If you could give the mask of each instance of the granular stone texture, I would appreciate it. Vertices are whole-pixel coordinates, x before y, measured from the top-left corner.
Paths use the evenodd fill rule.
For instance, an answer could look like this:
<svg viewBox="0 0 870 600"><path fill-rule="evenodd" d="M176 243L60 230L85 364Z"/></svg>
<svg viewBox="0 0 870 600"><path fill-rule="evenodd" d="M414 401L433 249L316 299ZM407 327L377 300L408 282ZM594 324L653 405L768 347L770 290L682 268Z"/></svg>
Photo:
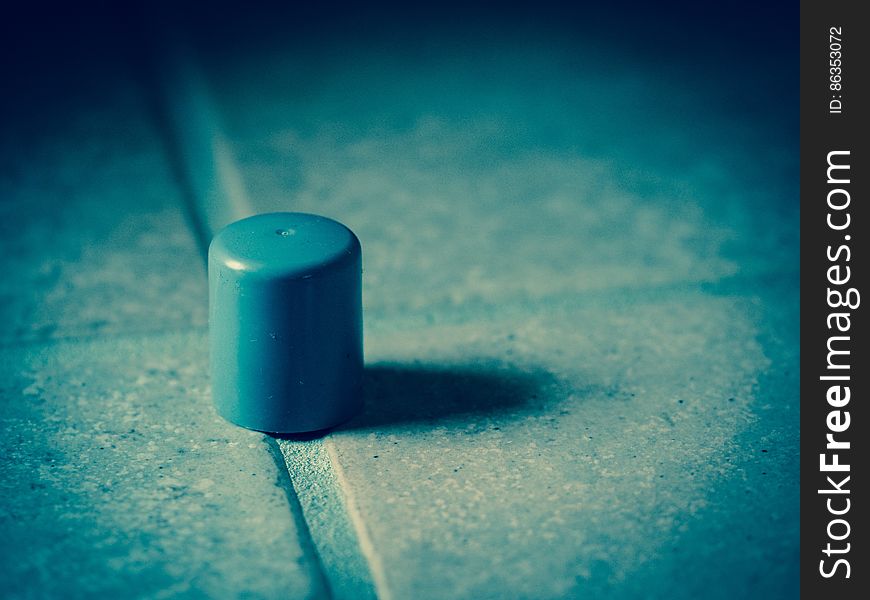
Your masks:
<svg viewBox="0 0 870 600"><path fill-rule="evenodd" d="M452 596L465 598L658 597L664 598L733 597L749 591L775 596L782 592L782 581L797 581L798 507L788 500L797 494L798 395L793 373L781 369L796 362L795 338L784 337L758 311L759 297L750 294L717 296L688 291L602 305L566 301L540 305L535 315L509 306L493 317L474 311L443 325L400 327L374 325L369 334L366 413L330 438L385 575L385 588L392 597L438 598L449 588ZM725 564L731 574L711 591L709 581Z"/></svg>
<svg viewBox="0 0 870 600"><path fill-rule="evenodd" d="M0 465L0 580L5 598L86 597L130 597L301 598L322 596L325 591L315 557L293 518L286 473L271 453L263 435L230 425L214 414L209 395L205 332L56 343L0 350L0 450L5 458Z"/></svg>

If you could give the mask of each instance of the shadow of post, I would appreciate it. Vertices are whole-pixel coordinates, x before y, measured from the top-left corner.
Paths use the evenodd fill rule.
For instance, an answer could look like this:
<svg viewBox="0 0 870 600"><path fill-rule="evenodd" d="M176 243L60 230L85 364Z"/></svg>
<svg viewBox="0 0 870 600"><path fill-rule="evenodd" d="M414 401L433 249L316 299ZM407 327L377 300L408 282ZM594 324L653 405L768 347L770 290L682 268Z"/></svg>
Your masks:
<svg viewBox="0 0 870 600"><path fill-rule="evenodd" d="M469 419L501 417L544 410L547 403L557 399L552 393L559 380L543 369L523 370L505 364L473 365L442 365L391 363L366 365L363 377L364 406L362 412L349 421L335 428L307 433L272 435L277 438L301 441L317 439L332 431L379 429L415 425L427 425L462 424Z"/></svg>
<svg viewBox="0 0 870 600"><path fill-rule="evenodd" d="M338 429L344 430L392 427L416 424L437 424L474 417L489 417L521 412L541 403L543 388L553 384L554 377L546 371L523 371L503 365L477 366L453 366L410 364L380 364L366 367L363 384L365 405L362 413Z"/></svg>

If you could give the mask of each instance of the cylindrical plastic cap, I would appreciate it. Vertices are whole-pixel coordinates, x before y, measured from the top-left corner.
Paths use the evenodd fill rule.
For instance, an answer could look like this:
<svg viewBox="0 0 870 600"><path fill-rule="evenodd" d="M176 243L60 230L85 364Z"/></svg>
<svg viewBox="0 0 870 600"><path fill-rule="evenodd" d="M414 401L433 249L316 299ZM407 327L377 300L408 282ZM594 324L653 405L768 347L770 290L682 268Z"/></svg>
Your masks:
<svg viewBox="0 0 870 600"><path fill-rule="evenodd" d="M217 412L229 421L250 429L276 433L297 433L327 429L349 419L361 409L363 359L361 281L361 246L356 236L344 225L324 217L301 213L269 213L246 218L228 225L215 236L209 247L209 318L212 391Z"/></svg>

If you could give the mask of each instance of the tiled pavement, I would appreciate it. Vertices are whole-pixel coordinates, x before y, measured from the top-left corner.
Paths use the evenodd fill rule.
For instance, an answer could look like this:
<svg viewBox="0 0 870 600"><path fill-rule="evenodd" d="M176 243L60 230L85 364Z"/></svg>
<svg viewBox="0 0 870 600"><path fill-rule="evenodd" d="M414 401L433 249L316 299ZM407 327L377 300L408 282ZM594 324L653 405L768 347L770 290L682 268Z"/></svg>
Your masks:
<svg viewBox="0 0 870 600"><path fill-rule="evenodd" d="M569 55L579 49L552 41L513 51L494 39L469 54L429 47L399 59L376 45L344 58L287 53L211 55L203 64L209 93L249 202L244 210L301 210L326 214L347 223L363 240L367 411L324 438L278 440L294 486L277 470L269 441L218 421L208 405L203 326L205 273L154 128L131 83L82 113L83 128L69 127L22 159L7 181L12 221L25 223L4 236L28 285L5 289L12 328L4 332L2 418L5 454L21 458L4 464L4 534L3 577L21 597L71 588L82 595L134 589L139 594L378 597L788 597L795 591L797 563L797 248L796 141L786 117L755 121L727 109L712 72L689 89L676 76L633 69L629 59L605 80ZM71 198L66 219L48 218L59 194ZM765 165L745 157L743 149L764 140ZM61 249L35 243L58 228L65 233ZM91 121L125 123L121 140L112 126L96 137ZM121 182L139 182L131 195ZM603 89L614 101L596 102Z"/></svg>
<svg viewBox="0 0 870 600"><path fill-rule="evenodd" d="M347 223L363 240L367 375L366 414L320 441L281 441L296 486L318 485L305 465L320 448L340 475L341 491L381 597L670 597L788 596L795 591L797 567L798 352L796 139L788 114L768 118L763 127L730 109L721 72L697 76L691 89L671 74L619 64L606 78L579 59L586 49L563 39L534 40L521 48L498 38L470 43L460 38L453 44L375 43L349 52L300 50L211 60L210 83L254 211L297 210L322 213ZM327 557L332 551L329 528L312 528L315 542ZM764 165L745 155L745 148L764 145ZM322 497L310 503L301 495L306 514L318 518ZM394 54L395 46L414 48L409 57Z"/></svg>

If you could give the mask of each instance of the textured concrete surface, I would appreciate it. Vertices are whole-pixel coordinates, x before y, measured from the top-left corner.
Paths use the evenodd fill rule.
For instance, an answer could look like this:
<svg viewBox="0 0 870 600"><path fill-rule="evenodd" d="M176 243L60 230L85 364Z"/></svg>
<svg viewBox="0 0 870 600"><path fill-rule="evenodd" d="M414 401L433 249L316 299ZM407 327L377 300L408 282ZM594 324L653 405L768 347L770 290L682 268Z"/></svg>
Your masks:
<svg viewBox="0 0 870 600"><path fill-rule="evenodd" d="M4 349L0 358L0 421L3 461L0 465L3 505L0 515L0 578L5 598L90 597L130 597L301 598L321 595L324 589L310 551L306 552L286 494L287 476L267 450L262 435L228 425L212 410L207 373L207 337L203 332L76 341Z"/></svg>
<svg viewBox="0 0 870 600"><path fill-rule="evenodd" d="M16 97L4 108L0 161L0 253L5 276L0 283L0 559L0 595L4 598L321 597L329 594L275 443L224 422L212 410L207 372L207 292L204 262L184 214L181 193L147 104L145 90L127 75L129 65L101 59L68 73L51 72L36 98ZM40 94L52 97L40 111Z"/></svg>
<svg viewBox="0 0 870 600"><path fill-rule="evenodd" d="M582 299L542 304L531 316L525 307L503 307L496 315L474 310L440 325L373 326L369 336L367 413L332 437L339 460L385 569L386 588L395 597L441 597L445 588L458 597L658 597L681 598L779 595L788 581L796 585L798 503L784 501L797 493L797 436L792 433L798 417L794 374L778 370L796 362L795 336L784 340L774 328L796 319L794 308L769 323L762 299L752 294L707 294L688 288L602 304Z"/></svg>
<svg viewBox="0 0 870 600"><path fill-rule="evenodd" d="M298 488L316 484L321 473L296 462L330 460L378 593L383 598L587 597L598 598L790 597L796 594L798 535L798 356L796 131L787 112L763 97L735 111L729 74L617 55L602 74L596 49L539 39L520 47L494 40L437 44L403 44L323 51L212 56L210 79L254 210L301 210L324 214L347 223L363 241L366 317L367 413L319 441L282 440L281 444ZM327 526L314 536L325 556L334 540ZM743 154L753 145L766 148L764 165ZM324 502L302 499L310 515Z"/></svg>

